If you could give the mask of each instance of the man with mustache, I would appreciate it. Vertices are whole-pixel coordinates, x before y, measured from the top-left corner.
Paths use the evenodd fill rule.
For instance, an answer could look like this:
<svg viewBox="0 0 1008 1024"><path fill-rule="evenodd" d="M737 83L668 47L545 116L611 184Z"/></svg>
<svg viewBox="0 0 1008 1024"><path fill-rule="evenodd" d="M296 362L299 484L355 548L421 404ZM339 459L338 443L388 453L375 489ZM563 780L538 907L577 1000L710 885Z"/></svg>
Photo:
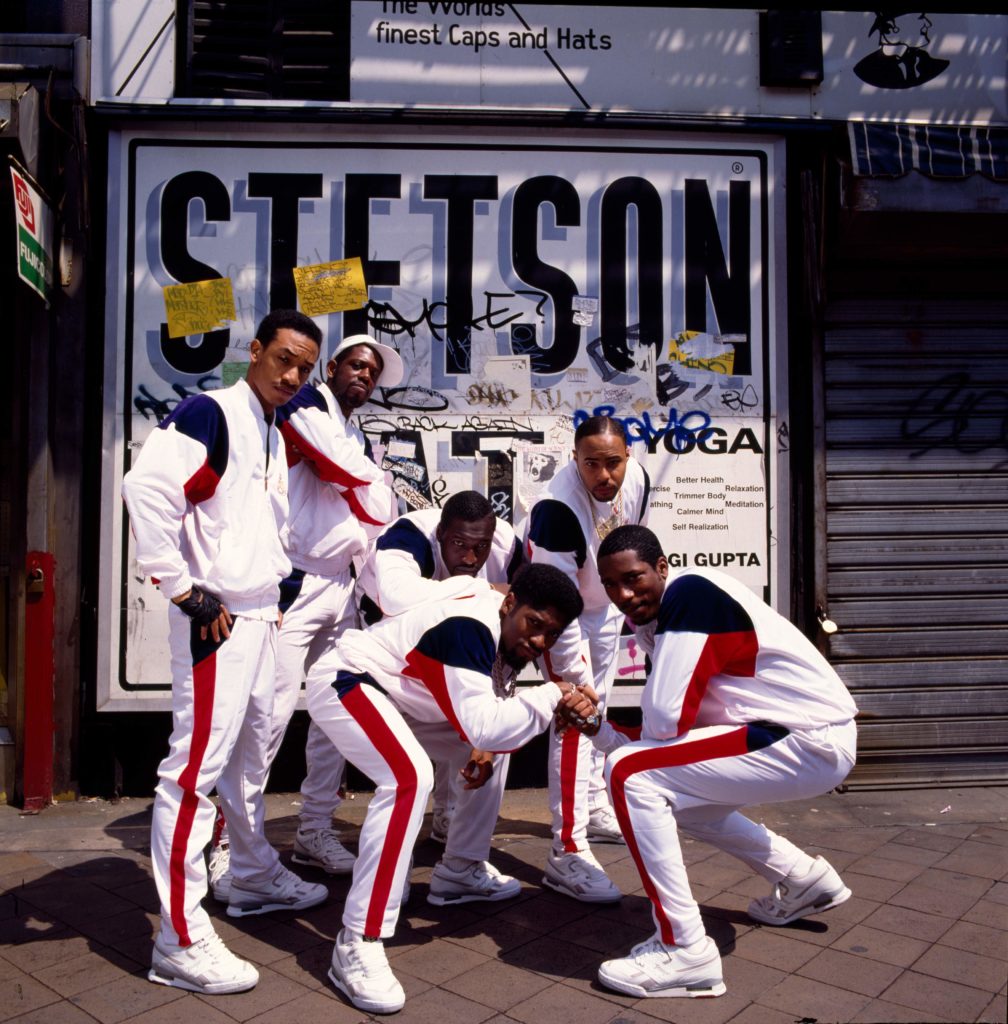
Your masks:
<svg viewBox="0 0 1008 1024"><path fill-rule="evenodd" d="M573 460L556 473L532 506L523 532L529 561L557 566L577 584L586 608L540 665L545 676L592 687L599 698L599 713L604 715L609 690L614 678L623 618L610 603L598 580L595 555L604 537L619 524L646 522L650 491L648 473L631 457L622 423L608 416L591 416L575 429ZM544 884L583 902L617 902L622 896L590 850L589 842L622 842L622 838L607 797L602 776L603 759L575 729L560 735L551 733L547 776L553 823L553 843L545 865Z"/></svg>

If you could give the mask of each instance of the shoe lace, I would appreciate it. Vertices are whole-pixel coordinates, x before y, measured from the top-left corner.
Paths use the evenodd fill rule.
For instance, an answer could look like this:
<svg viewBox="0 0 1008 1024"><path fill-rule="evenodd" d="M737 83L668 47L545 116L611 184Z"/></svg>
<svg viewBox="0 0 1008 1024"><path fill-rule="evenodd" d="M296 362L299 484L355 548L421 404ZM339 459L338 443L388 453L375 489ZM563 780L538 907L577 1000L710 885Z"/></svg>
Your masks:
<svg viewBox="0 0 1008 1024"><path fill-rule="evenodd" d="M482 861L475 864L472 869L475 881L482 884L495 881L502 875L493 865L486 861Z"/></svg>
<svg viewBox="0 0 1008 1024"><path fill-rule="evenodd" d="M218 869L229 865L230 855L229 844L225 842L214 848L211 851L208 864L211 869Z"/></svg>
<svg viewBox="0 0 1008 1024"><path fill-rule="evenodd" d="M652 938L633 947L631 954L636 962L643 965L649 962L657 961L664 962L670 959L670 955L666 946L657 938Z"/></svg>
<svg viewBox="0 0 1008 1024"><path fill-rule="evenodd" d="M194 944L202 956L209 960L212 964L217 965L232 959L234 955L228 949L219 935L213 932Z"/></svg>
<svg viewBox="0 0 1008 1024"><path fill-rule="evenodd" d="M590 854L580 853L567 855L573 858L571 862L575 874L592 881L598 880L605 876L605 872Z"/></svg>
<svg viewBox="0 0 1008 1024"><path fill-rule="evenodd" d="M298 876L281 864L271 883L277 892L284 895L290 894L296 891L304 885L304 881Z"/></svg>
<svg viewBox="0 0 1008 1024"><path fill-rule="evenodd" d="M317 832L314 844L323 855L328 856L337 856L345 852L336 832L330 829L322 829Z"/></svg>
<svg viewBox="0 0 1008 1024"><path fill-rule="evenodd" d="M366 975L372 975L388 969L388 963L382 941L366 941L362 939L352 940L347 945L347 955L353 966L361 971Z"/></svg>

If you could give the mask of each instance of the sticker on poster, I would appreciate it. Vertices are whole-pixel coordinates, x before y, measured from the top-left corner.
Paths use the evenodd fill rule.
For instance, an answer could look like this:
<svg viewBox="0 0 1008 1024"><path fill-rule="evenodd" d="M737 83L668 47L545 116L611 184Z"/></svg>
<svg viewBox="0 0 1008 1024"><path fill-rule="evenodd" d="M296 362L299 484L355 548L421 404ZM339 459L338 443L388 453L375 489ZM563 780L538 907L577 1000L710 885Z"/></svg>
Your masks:
<svg viewBox="0 0 1008 1024"><path fill-rule="evenodd" d="M482 405L488 407L507 408L515 412L528 412L532 405L531 389L530 356L488 357L484 364L483 379L471 386L469 393L470 406Z"/></svg>
<svg viewBox="0 0 1008 1024"><path fill-rule="evenodd" d="M593 325L598 306L598 299L594 297L575 295L572 300L573 323L583 327L589 327Z"/></svg>
<svg viewBox="0 0 1008 1024"><path fill-rule="evenodd" d="M353 309L358 309L367 303L368 298L361 258L353 258L293 268L293 275L301 311L308 316L316 316Z"/></svg>
<svg viewBox="0 0 1008 1024"><path fill-rule="evenodd" d="M555 475L570 459L570 448L559 445L515 445L515 492L517 501L527 511L538 497L542 495Z"/></svg>
<svg viewBox="0 0 1008 1024"><path fill-rule="evenodd" d="M235 302L230 278L217 278L200 281L164 286L163 292L169 338L181 338L204 333L217 329L236 319Z"/></svg>

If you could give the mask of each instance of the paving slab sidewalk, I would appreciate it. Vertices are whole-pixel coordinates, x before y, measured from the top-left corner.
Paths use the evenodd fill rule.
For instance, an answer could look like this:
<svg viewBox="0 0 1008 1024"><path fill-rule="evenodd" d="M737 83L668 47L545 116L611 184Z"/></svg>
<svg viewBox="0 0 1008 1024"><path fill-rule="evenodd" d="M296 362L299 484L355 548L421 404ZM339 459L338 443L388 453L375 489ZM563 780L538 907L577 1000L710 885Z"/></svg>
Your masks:
<svg viewBox="0 0 1008 1024"><path fill-rule="evenodd" d="M1007 1021L1008 993L1008 786L830 794L815 800L753 808L750 814L835 865L853 891L852 899L829 913L776 929L750 922L744 909L767 885L735 860L701 843L684 840L684 854L709 932L722 950L727 995L712 1000L636 999L603 990L594 976L601 959L622 954L652 933L649 906L625 846L596 845L596 854L626 895L619 905L594 907L564 897L540 885L549 838L545 790L508 790L494 842L493 862L523 883L520 897L499 903L434 908L425 902L431 871L441 851L424 829L417 847L411 898L386 949L408 997L396 1024L541 1024L679 1024L791 1024L795 1022ZM157 909L149 856L150 799L59 803L34 816L0 805L0 1021L76 1024L141 1021L147 1024L320 1021L347 1024L371 1019L334 992L325 975L348 881L299 867L306 877L330 883L330 901L310 911L231 920L212 899L207 903L216 927L231 949L259 966L261 983L249 993L208 998L146 981ZM288 863L299 800L295 794L269 794L267 832ZM353 846L367 806L367 793L343 802L336 823Z"/></svg>

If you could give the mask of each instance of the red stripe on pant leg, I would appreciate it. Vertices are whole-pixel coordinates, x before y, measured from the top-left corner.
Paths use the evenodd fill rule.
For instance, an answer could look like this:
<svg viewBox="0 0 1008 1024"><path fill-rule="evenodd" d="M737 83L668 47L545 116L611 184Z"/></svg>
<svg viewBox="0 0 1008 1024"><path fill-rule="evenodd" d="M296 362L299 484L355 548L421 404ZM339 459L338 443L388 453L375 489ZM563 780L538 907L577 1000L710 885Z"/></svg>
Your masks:
<svg viewBox="0 0 1008 1024"><path fill-rule="evenodd" d="M572 837L574 826L579 744L582 735L577 729L568 728L561 738L560 771L561 824L561 840L564 851L568 853L577 852L578 848Z"/></svg>
<svg viewBox="0 0 1008 1024"><path fill-rule="evenodd" d="M356 686L342 697L342 703L389 766L396 781L396 795L376 873L365 921L364 935L369 938L380 938L385 912L388 905L395 868L401 856L407 829L416 797L418 776L409 756L382 715L367 695L363 686Z"/></svg>
<svg viewBox="0 0 1008 1024"><path fill-rule="evenodd" d="M185 916L186 870L187 858L193 823L199 803L199 796L196 787L210 735L216 678L216 651L193 667L193 724L188 761L177 782L182 792L172 840L169 864L170 915L172 924L182 946L190 945L187 920Z"/></svg>
<svg viewBox="0 0 1008 1024"><path fill-rule="evenodd" d="M673 744L645 749L625 756L616 761L610 775L610 790L614 809L624 838L636 865L647 895L653 906L655 918L658 923L661 941L668 945L676 944L674 932L661 904L657 891L646 869L637 844L627 806L625 790L626 781L632 775L647 771L674 767L748 753L746 740L747 728L743 726L731 732L690 742L682 739Z"/></svg>

